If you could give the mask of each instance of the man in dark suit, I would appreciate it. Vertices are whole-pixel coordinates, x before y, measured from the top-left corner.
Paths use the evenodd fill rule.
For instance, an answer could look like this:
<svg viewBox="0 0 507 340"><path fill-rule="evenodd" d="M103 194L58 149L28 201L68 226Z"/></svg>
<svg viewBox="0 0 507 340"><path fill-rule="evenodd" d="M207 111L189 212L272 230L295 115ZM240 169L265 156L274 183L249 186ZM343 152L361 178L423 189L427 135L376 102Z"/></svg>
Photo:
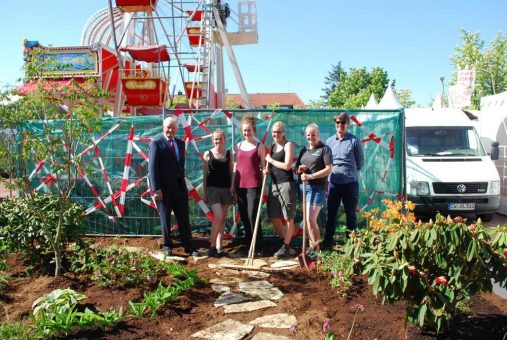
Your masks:
<svg viewBox="0 0 507 340"><path fill-rule="evenodd" d="M171 212L174 212L179 228L180 238L186 253L190 255L198 255L192 244L189 217L188 195L184 178L185 174L185 168L184 145L183 141L175 137L178 129L178 122L176 117L172 116L167 118L163 122L163 132L162 136L152 141L149 147L149 175L150 183L160 214L161 225L164 242L161 246L168 255L171 254L173 245L170 236L170 220Z"/></svg>

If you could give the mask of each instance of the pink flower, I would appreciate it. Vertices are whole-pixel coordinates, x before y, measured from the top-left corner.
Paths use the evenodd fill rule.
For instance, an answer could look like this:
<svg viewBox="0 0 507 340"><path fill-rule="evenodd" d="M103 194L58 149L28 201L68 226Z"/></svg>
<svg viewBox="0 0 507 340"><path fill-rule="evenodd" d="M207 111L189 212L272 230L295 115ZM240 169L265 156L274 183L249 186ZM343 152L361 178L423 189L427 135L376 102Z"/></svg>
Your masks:
<svg viewBox="0 0 507 340"><path fill-rule="evenodd" d="M340 271L339 270L338 275L341 279L342 276L342 272Z"/></svg>
<svg viewBox="0 0 507 340"><path fill-rule="evenodd" d="M326 322L327 323L324 323L322 327L322 331L323 333L327 333L330 329L331 328L330 323Z"/></svg>
<svg viewBox="0 0 507 340"><path fill-rule="evenodd" d="M357 312L359 311L364 312L365 309L363 305L361 304L356 304L354 305L350 308L351 312Z"/></svg>
<svg viewBox="0 0 507 340"><path fill-rule="evenodd" d="M150 283L152 282L152 278L148 275L146 277L146 281Z"/></svg>

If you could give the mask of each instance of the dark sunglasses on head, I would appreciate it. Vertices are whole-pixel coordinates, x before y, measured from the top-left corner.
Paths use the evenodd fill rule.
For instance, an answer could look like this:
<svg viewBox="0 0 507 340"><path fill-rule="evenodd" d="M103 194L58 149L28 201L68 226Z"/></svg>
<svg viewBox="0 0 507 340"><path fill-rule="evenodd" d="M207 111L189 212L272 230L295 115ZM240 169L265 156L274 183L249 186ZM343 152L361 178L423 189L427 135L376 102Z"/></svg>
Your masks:
<svg viewBox="0 0 507 340"><path fill-rule="evenodd" d="M343 121L336 121L334 122L338 125L347 125L347 122Z"/></svg>
<svg viewBox="0 0 507 340"><path fill-rule="evenodd" d="M277 134L285 132L283 130L279 130L277 131L272 131L272 133L276 133Z"/></svg>

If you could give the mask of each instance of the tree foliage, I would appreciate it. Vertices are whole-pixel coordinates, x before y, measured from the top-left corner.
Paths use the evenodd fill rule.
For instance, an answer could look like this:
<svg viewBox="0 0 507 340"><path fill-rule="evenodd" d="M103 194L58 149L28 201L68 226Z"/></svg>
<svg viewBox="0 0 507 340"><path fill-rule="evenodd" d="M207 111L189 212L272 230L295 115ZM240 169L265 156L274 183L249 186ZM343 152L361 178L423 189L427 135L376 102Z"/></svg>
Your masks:
<svg viewBox="0 0 507 340"><path fill-rule="evenodd" d="M336 108L340 108L355 109L360 108L366 104L372 92L377 99L382 97L389 83L388 73L380 67L374 67L370 72L365 68L351 68L349 72L341 71L339 81L330 95L328 101L329 107Z"/></svg>
<svg viewBox="0 0 507 340"><path fill-rule="evenodd" d="M495 38L491 41L490 46L485 49L485 43L481 38L479 32L473 33L461 28L461 33L462 45L455 47L455 54L450 58L452 63L456 70L453 74L453 80L450 82L455 84L458 70L472 68L476 69L476 81L474 91L472 95L472 103L471 108L478 109L480 106L480 98L484 96L490 95L502 92L507 90L507 35L500 32L496 34Z"/></svg>

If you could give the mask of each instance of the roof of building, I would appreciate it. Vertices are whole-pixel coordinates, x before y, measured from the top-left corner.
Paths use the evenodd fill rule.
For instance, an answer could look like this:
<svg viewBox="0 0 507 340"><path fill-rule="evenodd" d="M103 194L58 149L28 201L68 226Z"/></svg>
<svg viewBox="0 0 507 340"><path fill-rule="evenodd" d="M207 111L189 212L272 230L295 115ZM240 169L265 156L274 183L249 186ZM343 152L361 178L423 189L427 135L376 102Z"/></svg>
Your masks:
<svg viewBox="0 0 507 340"><path fill-rule="evenodd" d="M294 108L302 108L306 105L304 103L296 93L252 93L247 95L251 104L252 108L264 108L269 105L278 104L283 107L286 106L291 106ZM227 98L231 98L236 104L243 108L246 107L242 99L240 94L227 94Z"/></svg>

